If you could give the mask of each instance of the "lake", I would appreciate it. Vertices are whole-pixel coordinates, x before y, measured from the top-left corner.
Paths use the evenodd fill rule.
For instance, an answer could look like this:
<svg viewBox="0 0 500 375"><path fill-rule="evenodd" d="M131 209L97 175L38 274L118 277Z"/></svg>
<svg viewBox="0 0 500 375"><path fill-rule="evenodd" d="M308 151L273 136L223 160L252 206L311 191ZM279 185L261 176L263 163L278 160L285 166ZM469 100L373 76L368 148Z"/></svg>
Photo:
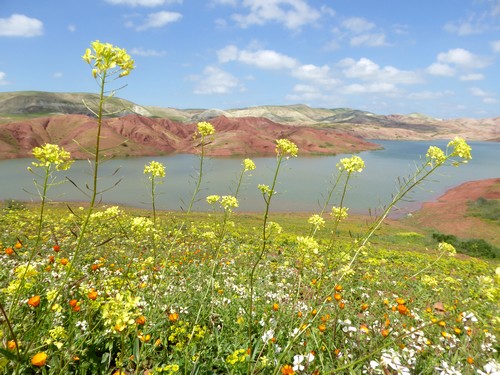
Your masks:
<svg viewBox="0 0 500 375"><path fill-rule="evenodd" d="M100 171L100 188L110 187L121 179L119 184L102 195L103 202L110 204L116 203L140 207L150 207L150 185L147 176L143 174L144 165L155 159L165 165L167 174L164 184L158 186L157 209L175 210L186 209L194 188L199 159L196 155L178 154L169 156L115 159L102 163ZM447 141L377 141L384 150L363 152L359 154L365 162L365 171L352 177L345 204L355 213L367 213L369 209L378 210L391 200L391 195L397 191L397 178L409 176L415 169L431 144L445 148ZM272 211L317 211L322 204L335 174L338 161L347 155L301 157L299 149L299 157L287 160L280 171L279 182L276 188L279 194L273 198ZM401 202L398 208L401 215L418 208L423 201L434 200L448 189L467 181L500 177L500 143L470 142L473 158L466 166L442 168L431 180L419 187L411 196L411 201ZM211 194L227 195L233 192L242 167L242 158L207 158L205 162L202 189L194 206L195 210L209 210L204 198ZM33 182L34 175L26 170L31 165L32 159L0 160L1 177L0 199L38 200ZM262 211L265 205L257 184L270 185L277 160L272 157L258 157L253 159L257 167L249 177L245 177L240 193L240 211ZM63 181L66 175L85 190L85 185L91 181L89 161L76 161L69 171L56 173L57 181ZM86 201L86 196L68 182L49 189L49 199L61 201ZM340 190L331 202L338 205Z"/></svg>

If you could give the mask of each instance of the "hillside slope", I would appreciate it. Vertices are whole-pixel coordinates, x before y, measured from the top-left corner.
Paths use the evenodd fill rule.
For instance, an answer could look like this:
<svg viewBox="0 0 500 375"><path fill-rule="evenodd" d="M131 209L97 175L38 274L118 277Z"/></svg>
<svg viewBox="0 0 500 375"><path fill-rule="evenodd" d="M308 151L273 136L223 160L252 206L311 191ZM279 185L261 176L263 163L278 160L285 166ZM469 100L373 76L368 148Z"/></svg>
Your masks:
<svg viewBox="0 0 500 375"><path fill-rule="evenodd" d="M349 153L379 148L376 144L365 141L355 136L327 129L282 125L263 118L228 118L221 116L211 120L218 133L207 148L207 154L215 156L250 155L274 155L275 139L287 138L297 143L301 154L326 154ZM137 115L105 119L102 131L101 147L108 156L144 156L163 155L171 153L195 153L198 140L192 138L197 125L193 123L186 124L166 119L150 118ZM75 158L88 158L94 147L97 125L96 119L82 115L59 115L4 123L0 125L0 159L30 157L32 148L47 143L56 143L70 151Z"/></svg>
<svg viewBox="0 0 500 375"><path fill-rule="evenodd" d="M168 119L185 123L192 123L200 121L209 121L220 116L228 118L264 118L276 123L298 126L311 126L319 128L329 128L350 133L362 138L369 139L421 140L434 139L448 139L458 135L468 140L485 141L500 141L500 117L485 119L438 119L420 114L398 115L380 115L369 112L347 108L312 108L302 104L279 106L272 105L233 109L184 109L168 108L139 105L123 99L113 98L107 104L107 111L118 116L135 113L148 117ZM96 94L78 93L31 92L22 92L0 93L0 123L21 119L62 114L91 114L83 102L94 108L97 98Z"/></svg>

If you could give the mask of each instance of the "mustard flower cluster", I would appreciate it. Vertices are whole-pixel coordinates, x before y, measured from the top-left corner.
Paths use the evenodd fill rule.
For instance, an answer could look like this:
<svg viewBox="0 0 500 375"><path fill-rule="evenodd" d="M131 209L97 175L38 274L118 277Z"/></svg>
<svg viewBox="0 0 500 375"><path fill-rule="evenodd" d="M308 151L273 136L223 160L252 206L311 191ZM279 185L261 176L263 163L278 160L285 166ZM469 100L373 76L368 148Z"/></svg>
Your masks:
<svg viewBox="0 0 500 375"><path fill-rule="evenodd" d="M64 341L66 341L68 335L64 327L62 326L57 326L49 330L49 334L50 338L45 341L48 345L52 344L56 346L59 350L63 347L64 343Z"/></svg>
<svg viewBox="0 0 500 375"><path fill-rule="evenodd" d="M349 173L360 172L364 169L365 165L363 160L360 156L354 155L349 158L345 158L341 159L339 163L337 163L336 167L341 171L346 171Z"/></svg>
<svg viewBox="0 0 500 375"><path fill-rule="evenodd" d="M71 159L70 153L64 150L65 149L54 144L45 144L44 146L38 147L33 148L32 153L34 157L39 161L31 163L37 167L46 167L55 166L56 170L68 170L73 162Z"/></svg>
<svg viewBox="0 0 500 375"><path fill-rule="evenodd" d="M440 165L446 161L446 156L442 149L438 147L434 146L430 146L427 152L426 156L429 165L434 165L432 164Z"/></svg>
<svg viewBox="0 0 500 375"><path fill-rule="evenodd" d="M275 150L277 155L279 156L296 157L297 157L298 151L298 147L291 141L287 139L280 139L276 140L276 146Z"/></svg>
<svg viewBox="0 0 500 375"><path fill-rule="evenodd" d="M297 242L300 250L306 254L311 253L318 254L319 250L319 246L317 242L312 237L308 236L298 236L297 238Z"/></svg>
<svg viewBox="0 0 500 375"><path fill-rule="evenodd" d="M468 160L472 159L471 152L471 147L467 144L465 140L459 137L455 137L453 140L448 143L447 147L453 147L453 150L450 156L458 156L461 158Z"/></svg>
<svg viewBox="0 0 500 375"><path fill-rule="evenodd" d="M206 136L215 134L215 129L211 123L207 122L199 122L197 125L197 131L200 135L204 137Z"/></svg>
<svg viewBox="0 0 500 375"><path fill-rule="evenodd" d="M172 365L168 365L161 367L156 367L154 373L164 373L167 375L171 375L177 372L179 372L180 368L179 365L175 364L170 364Z"/></svg>
<svg viewBox="0 0 500 375"><path fill-rule="evenodd" d="M206 202L211 205L212 205L219 201L220 197L219 195L210 195L206 197Z"/></svg>
<svg viewBox="0 0 500 375"><path fill-rule="evenodd" d="M438 245L438 249L441 253L442 252L448 253L448 255L453 256L456 254L456 250L454 246L448 243L444 242L440 242Z"/></svg>
<svg viewBox="0 0 500 375"><path fill-rule="evenodd" d="M266 195L270 195L272 192L271 188L267 185L263 184L258 184L258 188L262 193L262 194Z"/></svg>
<svg viewBox="0 0 500 375"><path fill-rule="evenodd" d="M14 271L14 278L10 281L8 287L0 289L4 293L8 295L14 295L21 285L26 291L33 286L35 281L38 274L37 270L33 265L24 264L17 267ZM24 276L24 281L22 280Z"/></svg>
<svg viewBox="0 0 500 375"><path fill-rule="evenodd" d="M320 215L316 214L315 214L310 217L309 216L308 223L311 224L317 230L319 230L325 226L325 221Z"/></svg>
<svg viewBox="0 0 500 375"><path fill-rule="evenodd" d="M272 234L279 234L282 232L282 228L278 223L270 221L267 225L265 230L266 234L267 238L268 237Z"/></svg>
<svg viewBox="0 0 500 375"><path fill-rule="evenodd" d="M115 46L109 43L102 43L98 40L91 43L91 48L87 48L84 55L82 57L89 65L93 66L92 75L96 78L97 76L116 68L119 72L119 78L128 75L135 68L133 59L127 54L126 50Z"/></svg>
<svg viewBox="0 0 500 375"><path fill-rule="evenodd" d="M251 159L247 158L243 160L244 171L249 171L257 169L255 164Z"/></svg>
<svg viewBox="0 0 500 375"><path fill-rule="evenodd" d="M109 298L107 302L101 306L102 316L106 325L118 332L122 332L129 326L135 326L135 318L139 315L138 306L140 301L140 297L133 297L128 293L122 294L118 293L113 297Z"/></svg>
<svg viewBox="0 0 500 375"><path fill-rule="evenodd" d="M236 198L233 196L222 196L221 199L221 205L226 211L230 211L234 208L237 208L239 205L237 198Z"/></svg>
<svg viewBox="0 0 500 375"><path fill-rule="evenodd" d="M152 161L147 165L145 165L144 170L144 174L148 174L149 179L151 180L154 178L161 178L165 177L166 173L165 172L165 168L163 164L159 162L153 161Z"/></svg>
<svg viewBox="0 0 500 375"><path fill-rule="evenodd" d="M245 349L238 349L227 357L226 362L232 365L234 365L239 362L245 362L248 355Z"/></svg>
<svg viewBox="0 0 500 375"><path fill-rule="evenodd" d="M349 208L343 207L338 207L334 206L331 211L331 215L338 220L343 220L348 217L348 212Z"/></svg>

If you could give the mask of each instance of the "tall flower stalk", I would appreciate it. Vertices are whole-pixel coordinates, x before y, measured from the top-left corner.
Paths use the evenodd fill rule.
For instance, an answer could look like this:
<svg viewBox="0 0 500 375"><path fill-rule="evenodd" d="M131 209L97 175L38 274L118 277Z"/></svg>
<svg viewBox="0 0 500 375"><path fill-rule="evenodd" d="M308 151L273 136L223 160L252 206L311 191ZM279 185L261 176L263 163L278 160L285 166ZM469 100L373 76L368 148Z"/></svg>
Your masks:
<svg viewBox="0 0 500 375"><path fill-rule="evenodd" d="M297 157L298 152L298 148L292 141L285 139L278 139L276 143L275 151L277 155L277 162L271 186L259 184L258 187L262 194L265 204L265 208L263 218L261 240L261 246L256 258L251 268L249 276L249 284L250 288L247 314L248 316L248 325L247 330L250 355L250 359L248 365L248 374L252 373L253 366L252 359L252 355L254 339L253 334L253 327L254 293L255 273L258 266L266 253L268 241L273 231L276 227L272 223L268 222L269 216L269 212L273 196L276 194L275 187L277 182L280 169L283 162L291 157Z"/></svg>
<svg viewBox="0 0 500 375"><path fill-rule="evenodd" d="M200 153L200 160L199 164L198 177L196 181L196 185L192 196L188 206L187 213L191 212L193 205L200 190L203 174L203 170L205 154L205 147L207 144L207 138L211 135L215 134L215 130L212 124L207 122L199 122L197 125L197 131L194 136L195 138L200 137L200 144L199 144L201 148Z"/></svg>

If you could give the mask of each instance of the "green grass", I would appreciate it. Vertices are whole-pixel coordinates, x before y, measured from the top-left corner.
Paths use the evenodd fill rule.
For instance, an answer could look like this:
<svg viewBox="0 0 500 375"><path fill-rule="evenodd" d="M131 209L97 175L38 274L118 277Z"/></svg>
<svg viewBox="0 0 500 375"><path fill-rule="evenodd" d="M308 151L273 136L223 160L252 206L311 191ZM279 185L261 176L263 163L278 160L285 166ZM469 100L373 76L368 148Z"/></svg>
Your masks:
<svg viewBox="0 0 500 375"><path fill-rule="evenodd" d="M268 252L256 270L255 309L251 315L247 310L249 269L260 246L259 227L262 223L262 215L235 213L229 219L234 223L219 244L217 240L222 223L223 212L183 214L176 212L159 212L157 230L151 228L150 212L141 209L101 207L94 213L81 255L69 280L64 278L74 254L75 238L84 210L71 203L72 212L63 204L49 205L41 245L33 250L38 213L37 205L9 203L0 216L1 304L8 313L20 271L33 253L32 268L20 290L15 316L9 316L12 333L3 317L0 373L10 374L17 365L22 374L42 373L30 361L36 353L45 352L47 357L43 373L66 374L115 374L120 368L127 374L159 373L164 374L246 374L249 362L255 374L285 373L295 365L305 367L300 373L343 374L392 372L388 357L396 358L413 373L432 373L445 363L464 373L472 373L492 360L498 337L494 319L498 312L499 280L493 277L497 264L474 258L460 259L439 254L432 238L397 223L383 226L344 277L346 263L356 249L355 239L365 232L370 222L367 217L352 217L339 227L334 246L326 252L331 235L331 219L326 214L327 226L315 236L320 245L318 253L303 254L298 246L297 236L306 236L310 229L306 214L271 214L271 220L280 224L284 230L270 240ZM248 356L247 325L250 318L255 338L252 357ZM21 354L8 348L13 339L12 331L16 334ZM34 308L27 303L32 296L40 296L41 304ZM56 289L62 292L55 303L53 299Z"/></svg>
<svg viewBox="0 0 500 375"><path fill-rule="evenodd" d="M481 197L473 202L469 202L468 207L467 214L471 216L478 217L484 220L490 221L495 223L500 224L500 199L486 199Z"/></svg>

